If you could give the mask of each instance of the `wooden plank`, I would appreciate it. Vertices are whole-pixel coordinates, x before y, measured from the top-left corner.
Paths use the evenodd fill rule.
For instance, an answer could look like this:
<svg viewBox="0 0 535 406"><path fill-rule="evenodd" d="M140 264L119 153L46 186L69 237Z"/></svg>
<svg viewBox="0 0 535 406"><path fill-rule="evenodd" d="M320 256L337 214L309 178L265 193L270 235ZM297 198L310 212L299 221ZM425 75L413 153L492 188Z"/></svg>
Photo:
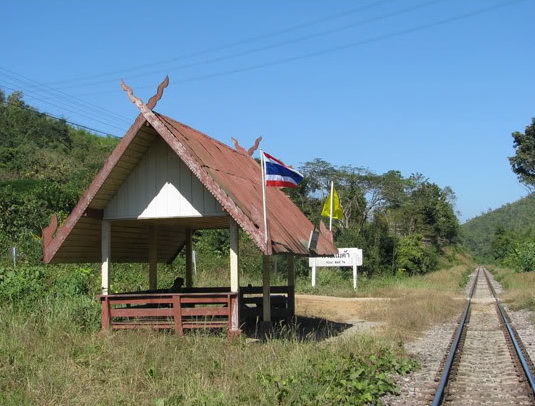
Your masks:
<svg viewBox="0 0 535 406"><path fill-rule="evenodd" d="M90 232L95 231L100 233L101 227L101 225L99 224L84 223L80 223L76 225L76 226L72 231L72 233L79 233Z"/></svg>
<svg viewBox="0 0 535 406"><path fill-rule="evenodd" d="M138 164L139 160L127 159L122 159L117 165L116 170L122 170L127 171L130 173Z"/></svg>
<svg viewBox="0 0 535 406"><path fill-rule="evenodd" d="M92 207L94 207L98 209L104 209L106 206L108 202L108 200L106 199L102 199L95 197L92 201Z"/></svg>
<svg viewBox="0 0 535 406"><path fill-rule="evenodd" d="M113 181L117 181L121 183L126 179L131 172L131 170L126 168L120 167L115 167L112 171L108 177L108 179L112 180Z"/></svg>
<svg viewBox="0 0 535 406"><path fill-rule="evenodd" d="M153 308L111 308L111 318L130 317L170 317L174 315L171 307L164 308Z"/></svg>
<svg viewBox="0 0 535 406"><path fill-rule="evenodd" d="M85 243L89 243L92 245L96 244L99 245L101 237L101 229L96 230L88 230L87 234L80 232L73 234L73 238L68 240L68 246L66 241L65 245L66 247L71 246L83 245ZM95 232L97 230L98 234Z"/></svg>
<svg viewBox="0 0 535 406"><path fill-rule="evenodd" d="M74 260L79 257L79 262L83 263L84 262L101 262L101 257L99 251L90 251L92 252L84 251L78 251L76 252L62 253L60 256L59 253L57 259L68 260L66 259Z"/></svg>
<svg viewBox="0 0 535 406"><path fill-rule="evenodd" d="M139 131L138 136L130 145L135 144L137 147L142 148L149 148L152 144L156 138L156 136L152 135L153 136L149 139L148 137L143 137Z"/></svg>
<svg viewBox="0 0 535 406"><path fill-rule="evenodd" d="M117 293L108 295L109 299L112 304L138 304L149 303L154 304L163 303L167 304L171 303L173 294L164 292L146 293L148 291L138 291L140 292Z"/></svg>
<svg viewBox="0 0 535 406"><path fill-rule="evenodd" d="M131 144L127 150L125 152L122 159L127 161L135 160L139 161L145 154L146 150L141 151L133 145Z"/></svg>
<svg viewBox="0 0 535 406"><path fill-rule="evenodd" d="M151 127L143 126L145 127L141 127L137 134L136 139L135 137L134 142L138 142L141 144L146 143L151 144L158 136L157 132Z"/></svg>
<svg viewBox="0 0 535 406"><path fill-rule="evenodd" d="M92 232L96 232L100 233L101 229L101 225L99 224L83 223L79 223L72 231L73 235L81 234L86 232L90 233Z"/></svg>
<svg viewBox="0 0 535 406"><path fill-rule="evenodd" d="M250 286L245 287L240 287L240 293L241 295L246 294L262 294L263 291L261 286ZM287 286L271 286L270 291L272 293L286 293L286 295L289 291L289 287Z"/></svg>
<svg viewBox="0 0 535 406"><path fill-rule="evenodd" d="M148 235L147 237L148 230L135 230L115 229L112 234L115 241L115 238L120 239L118 238L133 239L141 238L145 241L148 241Z"/></svg>
<svg viewBox="0 0 535 406"><path fill-rule="evenodd" d="M142 156L145 154L148 149L148 145L141 145L141 143L136 142L132 142L129 146L126 151L126 154L136 153Z"/></svg>
<svg viewBox="0 0 535 406"><path fill-rule="evenodd" d="M187 296L182 296L182 303L193 304L209 304L213 303L217 304L226 303L229 301L226 297L201 297L195 298Z"/></svg>
<svg viewBox="0 0 535 406"><path fill-rule="evenodd" d="M196 324L190 323L183 323L183 328L185 329L206 328L225 328L227 327L227 323L221 322L206 322L202 323L194 323Z"/></svg>
<svg viewBox="0 0 535 406"><path fill-rule="evenodd" d="M117 323L113 323L112 327L115 329L169 329L173 328L173 324L171 322L167 323L119 323L115 322Z"/></svg>
<svg viewBox="0 0 535 406"><path fill-rule="evenodd" d="M229 316L229 307L217 307L195 308L186 308L182 307L182 317L187 316Z"/></svg>

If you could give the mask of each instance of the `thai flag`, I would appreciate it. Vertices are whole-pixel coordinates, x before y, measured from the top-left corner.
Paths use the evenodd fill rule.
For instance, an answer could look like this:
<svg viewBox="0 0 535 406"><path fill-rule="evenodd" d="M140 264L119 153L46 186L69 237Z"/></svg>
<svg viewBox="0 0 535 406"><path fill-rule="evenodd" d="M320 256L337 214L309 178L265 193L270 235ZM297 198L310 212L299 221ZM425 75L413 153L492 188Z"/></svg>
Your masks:
<svg viewBox="0 0 535 406"><path fill-rule="evenodd" d="M281 161L268 154L263 151L263 156L265 172L265 182L266 186L285 187L297 187L303 178L302 174L286 165Z"/></svg>

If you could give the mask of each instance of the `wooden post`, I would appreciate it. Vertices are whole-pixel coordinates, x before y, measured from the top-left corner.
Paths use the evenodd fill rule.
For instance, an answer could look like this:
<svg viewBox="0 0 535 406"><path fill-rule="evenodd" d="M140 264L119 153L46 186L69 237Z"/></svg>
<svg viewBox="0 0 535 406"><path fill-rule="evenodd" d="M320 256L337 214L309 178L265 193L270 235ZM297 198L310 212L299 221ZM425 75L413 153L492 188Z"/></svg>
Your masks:
<svg viewBox="0 0 535 406"><path fill-rule="evenodd" d="M238 226L234 219L230 219L230 280L231 292L237 293L239 289L239 258L238 254L239 250L239 233Z"/></svg>
<svg viewBox="0 0 535 406"><path fill-rule="evenodd" d="M101 229L101 258L102 262L101 266L102 282L102 294L107 295L109 290L109 270L110 266L111 246L111 226L109 221L103 219Z"/></svg>
<svg viewBox="0 0 535 406"><path fill-rule="evenodd" d="M263 315L263 322L271 322L271 308L270 285L270 257L266 255L263 255Z"/></svg>
<svg viewBox="0 0 535 406"><path fill-rule="evenodd" d="M173 305L173 314L175 329L176 334L180 335L181 337L184 333L183 332L182 307L181 306L181 296L179 295L174 295L172 299Z"/></svg>
<svg viewBox="0 0 535 406"><path fill-rule="evenodd" d="M185 244L186 252L186 280L185 282L187 287L189 288L193 286L193 258L192 235L192 229L186 229L186 240Z"/></svg>
<svg viewBox="0 0 535 406"><path fill-rule="evenodd" d="M241 330L239 329L238 298L238 294L231 294L229 297L229 321L230 319L228 334L229 338L237 337L241 334Z"/></svg>
<svg viewBox="0 0 535 406"><path fill-rule="evenodd" d="M111 314L110 303L108 299L108 296L104 297L101 297L101 331L104 332L109 331L111 328Z"/></svg>
<svg viewBox="0 0 535 406"><path fill-rule="evenodd" d="M294 256L290 254L287 258L287 263L288 285L288 312L287 323L289 324L292 322L295 315L295 277Z"/></svg>
<svg viewBox="0 0 535 406"><path fill-rule="evenodd" d="M287 268L288 282L288 286L295 286L295 273L294 260L294 256L292 255L288 255L287 258Z"/></svg>
<svg viewBox="0 0 535 406"><path fill-rule="evenodd" d="M157 229L156 225L150 225L149 228L149 289L153 290L157 289L157 269L158 255L157 250L158 246L157 235Z"/></svg>

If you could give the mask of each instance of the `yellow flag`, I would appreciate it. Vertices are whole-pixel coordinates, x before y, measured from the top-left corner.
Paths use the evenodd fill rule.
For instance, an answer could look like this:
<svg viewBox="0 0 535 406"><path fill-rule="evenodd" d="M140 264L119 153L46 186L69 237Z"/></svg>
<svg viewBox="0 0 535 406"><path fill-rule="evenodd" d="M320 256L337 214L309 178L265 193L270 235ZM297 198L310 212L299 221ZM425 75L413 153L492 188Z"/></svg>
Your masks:
<svg viewBox="0 0 535 406"><path fill-rule="evenodd" d="M342 207L340 203L338 195L336 191L333 186L332 192L333 190L333 200L332 198L333 203L332 218L340 220L343 218L343 212ZM331 207L331 194L329 193L325 202L323 208L321 215L326 217L330 217Z"/></svg>

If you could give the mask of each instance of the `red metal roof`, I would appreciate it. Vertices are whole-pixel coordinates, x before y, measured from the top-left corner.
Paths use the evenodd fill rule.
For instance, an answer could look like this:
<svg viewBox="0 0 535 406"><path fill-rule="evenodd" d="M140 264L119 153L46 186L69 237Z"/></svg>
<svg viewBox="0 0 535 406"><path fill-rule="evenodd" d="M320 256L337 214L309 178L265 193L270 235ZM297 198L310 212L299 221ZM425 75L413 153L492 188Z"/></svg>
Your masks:
<svg viewBox="0 0 535 406"><path fill-rule="evenodd" d="M43 240L44 262L100 262L100 233L103 210L156 137L162 137L171 148L216 199L224 209L252 239L264 254L284 254L309 255L308 242L313 225L283 192L277 188L267 187L268 228L270 232L269 245L265 244L262 211L262 193L260 165L244 151L238 151L190 127L152 111L144 105L139 106L141 113L107 161L64 224L53 236ZM148 259L148 243L145 232L148 222L147 221L112 222L112 261L129 262L141 262ZM228 227L228 219L192 219L167 220L157 227L163 233L159 239L158 260L169 262L184 244L185 227L195 229ZM327 230L323 229L320 235L316 251L317 255L331 255L337 253Z"/></svg>

